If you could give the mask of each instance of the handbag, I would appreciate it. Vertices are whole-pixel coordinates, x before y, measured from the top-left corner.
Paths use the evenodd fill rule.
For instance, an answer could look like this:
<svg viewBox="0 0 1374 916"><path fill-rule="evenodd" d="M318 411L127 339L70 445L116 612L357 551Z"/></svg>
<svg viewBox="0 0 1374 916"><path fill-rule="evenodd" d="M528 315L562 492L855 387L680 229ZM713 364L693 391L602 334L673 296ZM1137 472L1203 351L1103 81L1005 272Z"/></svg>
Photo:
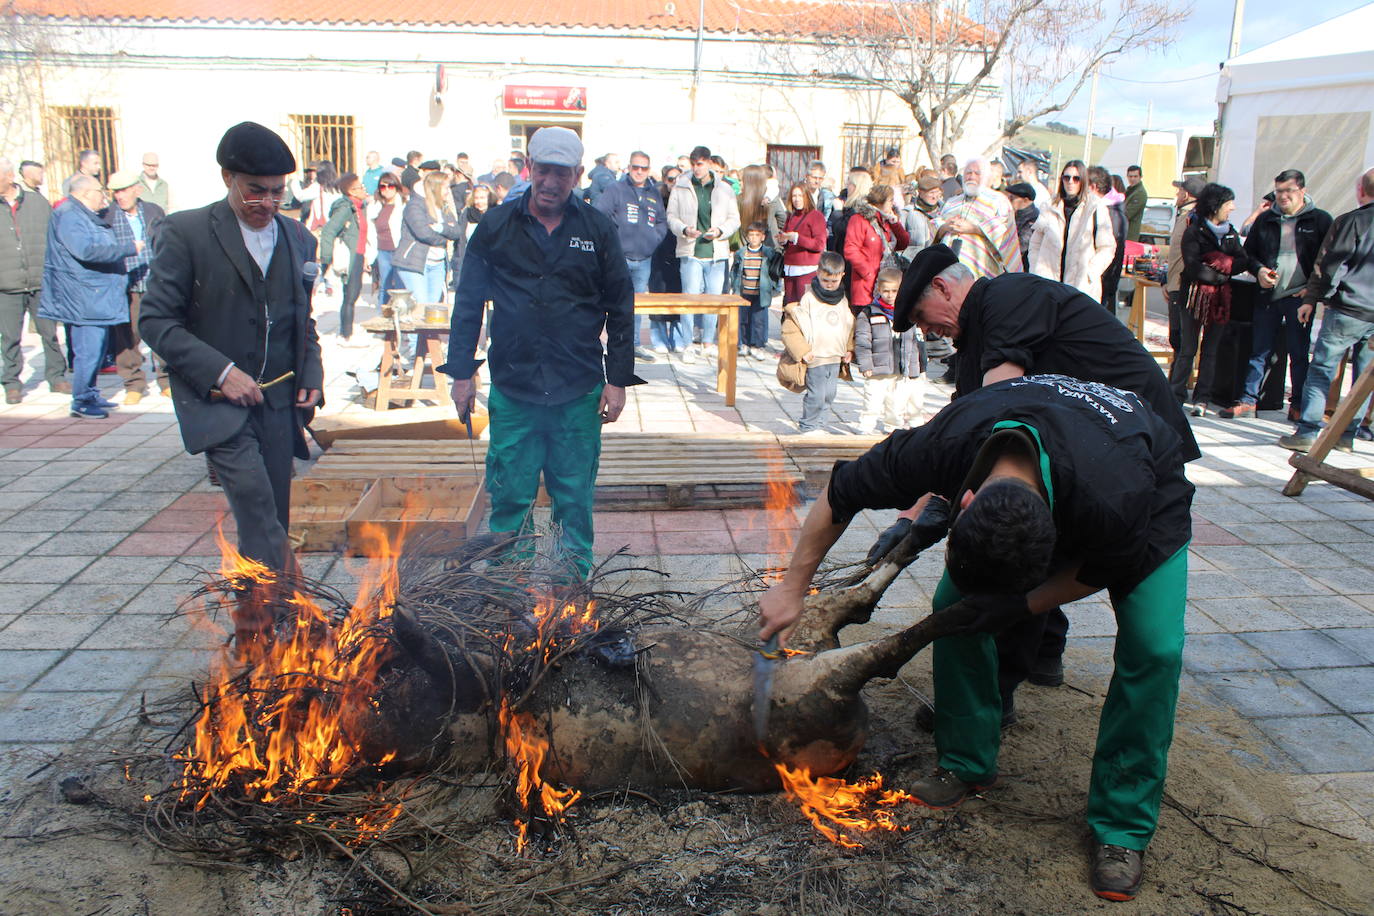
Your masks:
<svg viewBox="0 0 1374 916"><path fill-rule="evenodd" d="M331 271L337 275L342 276L349 272L354 252L340 236L335 236L331 256Z"/></svg>

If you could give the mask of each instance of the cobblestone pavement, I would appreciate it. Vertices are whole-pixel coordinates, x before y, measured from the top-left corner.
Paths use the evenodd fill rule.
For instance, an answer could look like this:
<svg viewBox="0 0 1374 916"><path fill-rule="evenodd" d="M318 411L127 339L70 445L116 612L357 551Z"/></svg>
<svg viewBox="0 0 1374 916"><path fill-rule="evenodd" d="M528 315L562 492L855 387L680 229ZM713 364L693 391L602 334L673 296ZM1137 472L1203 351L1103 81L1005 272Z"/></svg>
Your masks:
<svg viewBox="0 0 1374 916"><path fill-rule="evenodd" d="M194 617L168 618L197 569L215 565L215 528L225 520L224 497L206 481L203 460L184 454L168 399L154 394L102 421L69 419L66 399L31 384L23 403L0 411L0 747L30 756L57 753L74 740L137 709L138 696L199 671L224 634ZM1205 456L1190 467L1196 498L1183 703L1228 705L1254 725L1254 765L1292 775L1297 791L1320 823L1374 841L1374 503L1316 482L1297 500L1278 493L1289 472L1286 453L1271 443L1287 426L1277 414L1241 422L1195 421ZM683 590L719 584L744 567L774 564L789 535L756 510L598 513L597 549L608 552L626 544ZM772 361L741 361L737 406L725 408L710 367L661 358L640 368L649 384L632 389L619 430L729 432L745 430L793 432L801 400L776 386ZM888 594L868 631L889 629L925 612L939 572L939 557L920 558ZM1108 666L1115 624L1106 601L1090 598L1070 608L1072 657ZM326 333L329 411L366 409L351 400L349 368L375 366L378 350L343 349ZM836 547L838 559L861 557L887 518L865 513ZM308 573L340 585L353 580L354 561L312 555L303 562ZM843 383L829 427L849 431L858 413L859 387ZM1361 441L1358 454L1333 459L1348 466L1374 463L1374 446ZM930 386L927 403L932 413L947 396L947 389ZM115 376L101 376L106 397L122 400Z"/></svg>

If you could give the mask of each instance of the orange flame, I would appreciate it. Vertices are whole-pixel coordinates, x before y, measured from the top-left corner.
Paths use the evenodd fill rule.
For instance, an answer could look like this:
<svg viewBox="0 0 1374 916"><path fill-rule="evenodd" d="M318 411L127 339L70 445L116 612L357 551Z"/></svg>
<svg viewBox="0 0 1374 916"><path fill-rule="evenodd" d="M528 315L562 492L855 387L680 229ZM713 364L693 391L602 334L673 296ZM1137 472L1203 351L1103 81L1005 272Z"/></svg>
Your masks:
<svg viewBox="0 0 1374 916"><path fill-rule="evenodd" d="M784 790L789 797L798 803L802 812L822 835L837 845L848 848L862 848L862 844L853 839L845 831L871 832L877 830L893 832L910 829L897 823L891 808L914 799L907 793L897 790L883 790L881 774L876 773L853 784L833 777L813 778L805 767L791 768L787 764L775 762Z"/></svg>
<svg viewBox="0 0 1374 916"><path fill-rule="evenodd" d="M261 802L282 802L298 794L328 792L364 765L387 763L395 754L385 754L380 761L364 761L360 755L360 739L378 674L386 658L387 642L370 631L391 614L397 595L396 562L401 544L389 542L383 530L365 532L369 555L379 558L363 575L354 604L341 621L331 620L326 610L298 590L284 598L275 572L243 556L218 533L223 577L232 583L241 602L279 601L295 615L289 631L278 625L276 640L253 650L250 669L237 676L228 649L222 652L202 696L204 704L187 747L176 755L185 765L179 787L184 801L194 798L198 810L208 802L211 792L232 785L239 794ZM364 834L384 831L400 814L399 806L365 814L357 825Z"/></svg>
<svg viewBox="0 0 1374 916"><path fill-rule="evenodd" d="M517 799L525 816L514 819L517 830L516 851L523 851L528 843L529 820L541 813L562 823L564 812L581 797L581 792L574 789L559 789L543 780L539 774L549 749L549 742L536 732L536 722L531 714L513 711L503 697L499 717L507 752L517 767Z"/></svg>

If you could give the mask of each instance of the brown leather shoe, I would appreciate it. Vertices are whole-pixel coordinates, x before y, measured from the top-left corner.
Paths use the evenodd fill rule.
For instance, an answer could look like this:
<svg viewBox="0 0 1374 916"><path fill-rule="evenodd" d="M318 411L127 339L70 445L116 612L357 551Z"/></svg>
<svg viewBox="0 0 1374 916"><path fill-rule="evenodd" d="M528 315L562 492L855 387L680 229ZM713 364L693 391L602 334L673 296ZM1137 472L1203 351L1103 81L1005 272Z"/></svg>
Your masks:
<svg viewBox="0 0 1374 916"><path fill-rule="evenodd" d="M1244 402L1240 402L1231 407L1225 408L1218 412L1219 417L1223 419L1235 419L1245 417L1254 417L1256 412L1256 405Z"/></svg>
<svg viewBox="0 0 1374 916"><path fill-rule="evenodd" d="M51 392L61 394L72 394L72 387L69 381L63 380L50 383L49 387Z"/></svg>
<svg viewBox="0 0 1374 916"><path fill-rule="evenodd" d="M17 387L6 387L5 392L6 403L11 405L21 403L22 399L22 388Z"/></svg>

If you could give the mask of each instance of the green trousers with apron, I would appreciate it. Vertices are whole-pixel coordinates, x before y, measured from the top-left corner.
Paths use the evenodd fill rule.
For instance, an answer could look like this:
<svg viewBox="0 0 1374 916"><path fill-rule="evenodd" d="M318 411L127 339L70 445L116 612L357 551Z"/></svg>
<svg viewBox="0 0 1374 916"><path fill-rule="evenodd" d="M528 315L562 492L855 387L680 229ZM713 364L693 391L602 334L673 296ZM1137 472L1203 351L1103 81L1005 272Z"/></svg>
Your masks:
<svg viewBox="0 0 1374 916"><path fill-rule="evenodd" d="M489 397L489 446L486 459L486 485L491 504L490 531L500 533L529 532L541 475L552 505L552 521L560 533L562 556L584 578L591 567L593 552L593 499L601 446L602 419L598 410L602 386L561 405L530 404L505 397L493 384Z"/></svg>
<svg viewBox="0 0 1374 916"><path fill-rule="evenodd" d="M1088 800L1087 821L1098 842L1144 851L1156 830L1174 724L1183 646L1188 564L1186 544L1127 594L1110 593L1118 627L1114 655L1115 669L1101 714ZM939 764L966 782L988 781L997 771L1001 711L995 642L990 634L938 639L932 648L935 691L935 733ZM961 598L946 574L937 588L932 604L938 612Z"/></svg>

